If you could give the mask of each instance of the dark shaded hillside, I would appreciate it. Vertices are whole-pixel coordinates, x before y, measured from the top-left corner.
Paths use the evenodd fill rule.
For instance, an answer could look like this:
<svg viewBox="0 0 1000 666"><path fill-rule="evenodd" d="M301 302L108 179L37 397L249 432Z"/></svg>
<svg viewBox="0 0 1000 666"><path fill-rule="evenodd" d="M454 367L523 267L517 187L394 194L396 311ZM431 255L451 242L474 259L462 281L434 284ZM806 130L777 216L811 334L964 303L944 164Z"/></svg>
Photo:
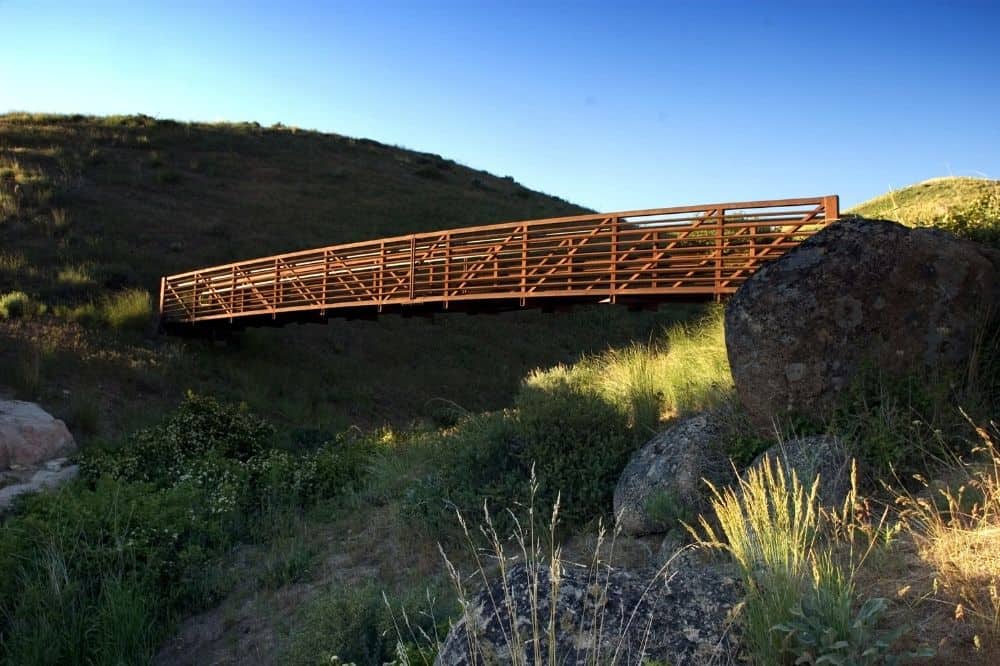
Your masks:
<svg viewBox="0 0 1000 666"><path fill-rule="evenodd" d="M519 312L493 317L443 316L433 323L384 316L379 322L333 322L329 325L250 331L226 349L196 341L181 342L152 335L150 323L159 276L204 265L317 246L427 230L583 212L577 206L439 156L337 135L253 124L187 124L141 116L101 117L10 114L0 117L0 390L43 402L83 433L111 434L151 418L154 407L173 405L187 388L244 401L279 422L303 428L335 428L433 417L449 401L477 410L505 406L527 371L635 339L646 339L663 324L688 311L636 315L601 307L558 316Z"/></svg>
<svg viewBox="0 0 1000 666"><path fill-rule="evenodd" d="M39 283L44 283L44 273L56 264L117 262L128 256L133 279L152 287L159 275L205 264L380 236L524 218L571 214L584 210L562 200L528 190L512 180L465 167L436 155L416 152L371 141L281 127L263 128L255 124L184 124L138 116L104 118L0 115L0 239L4 248L23 251L38 270ZM11 277L0 277L0 291L10 288Z"/></svg>

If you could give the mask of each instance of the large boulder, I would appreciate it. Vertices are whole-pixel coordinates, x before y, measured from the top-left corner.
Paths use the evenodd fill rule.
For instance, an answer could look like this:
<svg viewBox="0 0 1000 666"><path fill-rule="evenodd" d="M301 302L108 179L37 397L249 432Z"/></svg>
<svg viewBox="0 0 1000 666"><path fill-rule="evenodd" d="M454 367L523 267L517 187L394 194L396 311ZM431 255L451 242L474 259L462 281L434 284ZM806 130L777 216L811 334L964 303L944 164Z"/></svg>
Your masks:
<svg viewBox="0 0 1000 666"><path fill-rule="evenodd" d="M779 464L788 479L793 471L806 488L810 488L819 477L818 500L821 506L838 508L842 506L851 489L851 458L846 446L839 438L828 435L817 435L793 439L775 444L757 457L750 465L750 469L760 469L767 462L773 470Z"/></svg>
<svg viewBox="0 0 1000 666"><path fill-rule="evenodd" d="M706 489L703 478L721 486L733 477L733 469L720 443L724 430L713 413L703 413L683 420L656 435L633 455L620 477L614 493L614 509L622 533L633 536L666 532L679 519L691 519L702 509Z"/></svg>
<svg viewBox="0 0 1000 666"><path fill-rule="evenodd" d="M32 467L51 459L68 456L77 450L75 441L63 422L55 418L36 404L22 401L0 401L0 470Z"/></svg>
<svg viewBox="0 0 1000 666"><path fill-rule="evenodd" d="M898 376L923 366L955 366L967 361L985 312L1000 311L1000 252L934 229L909 229L893 222L849 218L832 224L780 258L758 270L729 301L725 317L726 345L737 392L755 428L763 435L774 435L775 425L794 413L820 419L830 417L840 397L866 363L891 376Z"/></svg>
<svg viewBox="0 0 1000 666"><path fill-rule="evenodd" d="M475 664L549 663L550 637L555 636L555 663L573 665L606 664L639 665L655 659L676 666L727 662L738 652L738 636L731 617L741 595L740 583L731 569L701 561L697 553L677 558L668 572L658 575L608 571L596 575L586 568L565 566L561 569L554 610L550 570L540 564L537 573L537 601L532 609L532 577L524 564L511 568L505 582L498 579L471 601L463 618L451 629L434 663L438 666L471 666ZM533 628L538 630L540 662L534 659ZM554 630L550 631L549 617L554 611ZM517 628L517 640L513 639L512 626Z"/></svg>

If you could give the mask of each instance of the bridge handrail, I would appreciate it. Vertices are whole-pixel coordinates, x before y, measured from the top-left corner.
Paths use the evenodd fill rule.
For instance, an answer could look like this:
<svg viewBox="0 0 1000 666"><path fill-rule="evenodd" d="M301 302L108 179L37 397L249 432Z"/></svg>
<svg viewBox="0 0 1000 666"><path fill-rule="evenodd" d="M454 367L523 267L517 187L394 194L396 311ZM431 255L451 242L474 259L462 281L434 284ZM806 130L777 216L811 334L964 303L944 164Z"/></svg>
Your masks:
<svg viewBox="0 0 1000 666"><path fill-rule="evenodd" d="M839 216L839 199L833 196L722 203L589 214L509 222L395 236L296 251L192 270L161 278L160 320L190 322L286 312L354 307L425 303L494 298L525 298L606 295L613 303L618 296L663 293L721 295L731 292L762 263L775 258L808 235Z"/></svg>

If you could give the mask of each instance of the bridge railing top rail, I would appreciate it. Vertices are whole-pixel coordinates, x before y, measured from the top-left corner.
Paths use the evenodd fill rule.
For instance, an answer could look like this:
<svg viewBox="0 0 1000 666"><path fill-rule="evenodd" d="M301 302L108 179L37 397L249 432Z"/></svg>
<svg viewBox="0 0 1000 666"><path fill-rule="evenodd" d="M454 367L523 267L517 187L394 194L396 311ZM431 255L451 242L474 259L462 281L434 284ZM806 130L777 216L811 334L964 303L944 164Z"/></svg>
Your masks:
<svg viewBox="0 0 1000 666"><path fill-rule="evenodd" d="M539 229L615 219L635 227L656 226L682 227L700 217L684 217L684 214L697 213L704 214L719 210L718 217L725 215L724 225L737 224L741 212L751 216L765 224L769 218L777 218L787 214L783 209L812 205L824 207L823 219L832 220L838 216L838 204L836 195L827 196L769 200L713 203L685 206L586 214L551 218L522 220L469 227L462 227L364 240L265 256L195 269L166 276L165 281L172 282L233 269L247 269L276 261L284 263L300 258L308 258L327 251L347 251L415 241L433 241L445 235L466 235L508 231ZM633 218L648 218L641 221Z"/></svg>

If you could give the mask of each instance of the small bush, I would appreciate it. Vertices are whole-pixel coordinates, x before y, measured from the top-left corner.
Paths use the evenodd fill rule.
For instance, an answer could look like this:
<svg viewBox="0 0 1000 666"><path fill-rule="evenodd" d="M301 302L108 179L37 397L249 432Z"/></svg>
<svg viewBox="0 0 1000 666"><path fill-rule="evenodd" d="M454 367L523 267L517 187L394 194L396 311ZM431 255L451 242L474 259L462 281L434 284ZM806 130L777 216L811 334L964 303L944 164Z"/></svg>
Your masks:
<svg viewBox="0 0 1000 666"><path fill-rule="evenodd" d="M608 513L617 478L643 435L630 427L628 414L597 394L566 382L548 381L544 387L525 385L517 397L517 410L465 418L438 443L439 455L438 472L417 481L407 492L403 510L408 516L419 518L424 526L443 536L454 526L455 510L471 515L481 511L484 500L491 507L513 508L521 505L528 492L526 481L534 469L539 485L538 502L550 507L561 493L564 525L574 527ZM499 530L507 530L512 517L504 511L495 516Z"/></svg>
<svg viewBox="0 0 1000 666"><path fill-rule="evenodd" d="M562 516L567 525L577 525L606 513L612 505L612 496L618 478L643 434L630 429L627 414L595 393L579 389L566 383L542 390L526 386L518 396L517 430L518 434L516 456L519 461L521 478L527 478L531 468L535 468L540 487L538 498L542 505L553 506L558 494L562 495Z"/></svg>
<svg viewBox="0 0 1000 666"><path fill-rule="evenodd" d="M115 448L96 451L81 460L83 474L93 479L104 476L130 481L152 482L161 485L172 485L190 473L188 465L211 458L231 459L245 461L262 452L269 446L274 435L273 426L248 411L245 405L224 404L210 397L202 396L189 392L180 406L159 425L136 432Z"/></svg>
<svg viewBox="0 0 1000 666"><path fill-rule="evenodd" d="M512 507L526 495L526 488L519 461L514 456L518 434L514 415L508 411L467 417L454 428L428 447L428 453L434 456L437 471L418 480L404 493L403 512L405 517L414 519L435 535L443 538L454 530L456 509L471 516L480 512L484 501L495 507ZM507 515L501 514L497 520L505 520Z"/></svg>
<svg viewBox="0 0 1000 666"><path fill-rule="evenodd" d="M40 308L28 295L20 291L15 291L0 296L0 317L8 319L15 319L31 316L39 312Z"/></svg>
<svg viewBox="0 0 1000 666"><path fill-rule="evenodd" d="M433 646L426 645L426 637L442 636L446 633L449 614L454 611L448 603L437 609L433 603L437 590L429 589L420 596L407 597L391 605L388 599L374 584L352 586L332 585L309 604L302 619L291 632L289 649L281 663L306 666L317 664L356 664L360 666L379 666L398 663L397 658L401 652L417 659L406 663L421 664L434 662Z"/></svg>
<svg viewBox="0 0 1000 666"><path fill-rule="evenodd" d="M307 666L322 663L331 663L333 657L339 657L342 662L378 666L392 658L395 645L395 637L387 634L392 626L387 622L386 611L379 590L373 585L355 588L332 588L311 604L300 624L292 635L292 646L286 663Z"/></svg>

